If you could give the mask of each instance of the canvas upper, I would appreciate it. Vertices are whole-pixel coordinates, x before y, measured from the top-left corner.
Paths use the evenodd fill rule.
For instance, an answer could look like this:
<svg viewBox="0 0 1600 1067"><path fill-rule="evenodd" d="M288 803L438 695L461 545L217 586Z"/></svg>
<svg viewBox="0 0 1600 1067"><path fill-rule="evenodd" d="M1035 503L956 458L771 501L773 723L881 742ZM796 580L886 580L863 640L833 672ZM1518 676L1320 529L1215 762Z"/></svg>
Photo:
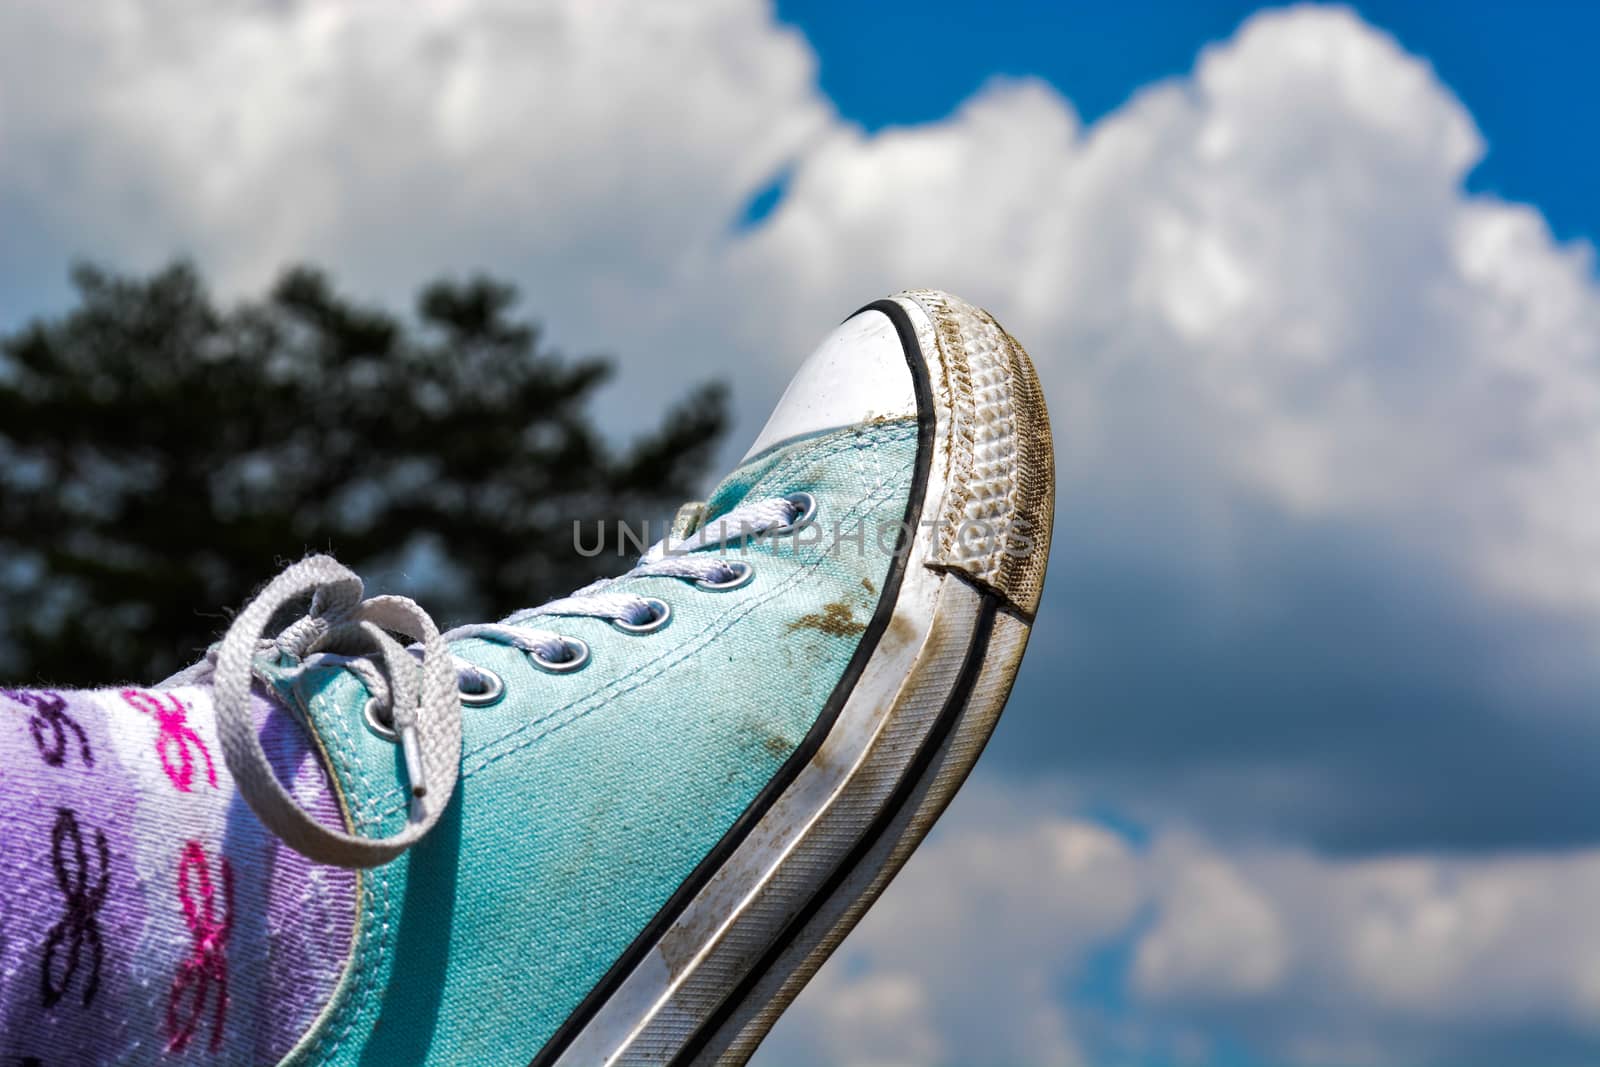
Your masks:
<svg viewBox="0 0 1600 1067"><path fill-rule="evenodd" d="M747 501L809 492L816 502L814 525L804 534L704 550L751 564L749 583L721 592L668 576L627 579L627 589L671 605L669 624L647 635L622 632L604 619L575 617L541 621L588 644L591 660L575 673L548 674L519 649L477 638L453 643L453 654L496 673L506 685L499 703L464 710L460 780L441 822L399 859L359 873L352 961L321 1017L286 1063L327 1064L507 1062L507 1049L538 1050L730 829L805 737L852 656L877 603L906 510L919 439L909 395L836 388L820 399L803 371L753 454L710 493L701 526ZM397 746L362 725L368 691L351 672L332 666L306 671L268 655L258 666L315 729L352 830L377 838L402 828L406 817L405 777ZM856 322L841 329L808 365L814 381L838 384L841 358L871 366L874 340ZM880 357L905 364L897 344Z"/></svg>

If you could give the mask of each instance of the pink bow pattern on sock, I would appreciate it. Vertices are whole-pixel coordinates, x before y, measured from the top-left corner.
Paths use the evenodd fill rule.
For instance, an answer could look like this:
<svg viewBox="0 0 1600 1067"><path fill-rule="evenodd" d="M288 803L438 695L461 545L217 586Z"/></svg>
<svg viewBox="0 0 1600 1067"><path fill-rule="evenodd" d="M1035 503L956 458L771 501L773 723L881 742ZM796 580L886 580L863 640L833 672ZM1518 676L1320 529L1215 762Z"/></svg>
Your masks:
<svg viewBox="0 0 1600 1067"><path fill-rule="evenodd" d="M194 769L193 749L197 749L205 762L208 783L215 788L218 783L215 767L206 745L188 723L186 706L173 695L129 689L121 692L122 699L137 710L155 718L159 730L156 742L157 751L167 775L180 792L190 792Z"/></svg>
<svg viewBox="0 0 1600 1067"><path fill-rule="evenodd" d="M184 846L177 873L178 895L194 945L188 958L180 964L170 992L166 1020L169 1052L182 1052L196 1036L208 1002L214 998L210 1049L214 1052L221 1048L228 1000L228 964L225 951L231 929L233 906L233 872L227 857L219 858L221 917L217 912L217 886L213 880L209 861L201 842L189 841Z"/></svg>

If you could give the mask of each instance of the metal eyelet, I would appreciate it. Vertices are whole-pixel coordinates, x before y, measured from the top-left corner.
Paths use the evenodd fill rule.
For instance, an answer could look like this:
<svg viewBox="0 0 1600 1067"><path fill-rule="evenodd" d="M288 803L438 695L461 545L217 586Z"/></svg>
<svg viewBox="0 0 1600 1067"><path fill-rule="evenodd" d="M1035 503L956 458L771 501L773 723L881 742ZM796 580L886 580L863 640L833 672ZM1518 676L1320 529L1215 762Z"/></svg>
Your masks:
<svg viewBox="0 0 1600 1067"><path fill-rule="evenodd" d="M499 702L505 694L505 682L496 672L482 667L475 667L478 674L484 679L485 689L478 691L470 691L458 688L458 694L461 705L471 707L482 707L492 705Z"/></svg>
<svg viewBox="0 0 1600 1067"><path fill-rule="evenodd" d="M706 591L723 592L740 588L746 585L754 578L754 567L747 562L735 560L724 561L733 572L733 576L720 582L697 579L694 584L699 588Z"/></svg>
<svg viewBox="0 0 1600 1067"><path fill-rule="evenodd" d="M536 650L528 650L527 655L538 668L548 673L568 673L579 670L589 662L591 656L589 644L578 638L563 636L562 640L569 654L567 658L562 660L552 660L545 657Z"/></svg>
<svg viewBox="0 0 1600 1067"><path fill-rule="evenodd" d="M801 509L801 514L789 523L766 531L766 536L778 536L791 534L808 525L814 520L818 510L818 505L814 496L808 492L800 491L788 495L784 498Z"/></svg>
<svg viewBox="0 0 1600 1067"><path fill-rule="evenodd" d="M397 731L390 725L381 721L378 717L378 698L372 695L365 703L363 710L363 717L368 730L378 737L391 743L398 744L400 739Z"/></svg>
<svg viewBox="0 0 1600 1067"><path fill-rule="evenodd" d="M620 619L611 620L613 626L629 634L646 634L659 630L669 622L672 614L670 606L664 601L657 598L643 598L652 606L653 616L643 623L630 623Z"/></svg>

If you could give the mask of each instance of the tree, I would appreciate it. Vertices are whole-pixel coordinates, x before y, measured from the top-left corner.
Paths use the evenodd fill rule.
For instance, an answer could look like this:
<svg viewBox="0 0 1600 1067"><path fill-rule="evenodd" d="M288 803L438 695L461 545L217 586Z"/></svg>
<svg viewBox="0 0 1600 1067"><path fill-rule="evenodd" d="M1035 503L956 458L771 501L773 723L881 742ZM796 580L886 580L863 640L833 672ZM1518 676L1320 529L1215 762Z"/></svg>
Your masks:
<svg viewBox="0 0 1600 1067"><path fill-rule="evenodd" d="M619 449L604 441L585 408L612 368L603 358L567 359L540 346L537 326L513 317L514 290L494 280L438 281L421 292L415 321L347 300L315 269L287 270L265 298L220 309L193 268L180 263L145 278L121 277L88 266L75 269L76 306L0 339L0 675L19 683L102 684L125 679L152 681L196 659L256 586L306 550L331 551L364 576L409 571L428 580L424 604L440 623L488 620L567 590L618 564L613 552L585 560L573 549L573 521L582 520L589 548L596 520L661 516L694 490L726 421L726 396L711 384L689 394L650 432Z"/></svg>

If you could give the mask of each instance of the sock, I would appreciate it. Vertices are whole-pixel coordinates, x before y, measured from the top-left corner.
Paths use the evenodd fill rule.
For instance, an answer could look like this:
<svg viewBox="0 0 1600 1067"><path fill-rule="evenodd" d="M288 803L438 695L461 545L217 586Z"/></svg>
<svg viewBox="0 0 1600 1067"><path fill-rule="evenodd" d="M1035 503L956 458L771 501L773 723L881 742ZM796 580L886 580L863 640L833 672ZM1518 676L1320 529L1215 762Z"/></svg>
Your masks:
<svg viewBox="0 0 1600 1067"><path fill-rule="evenodd" d="M221 754L208 686L163 690L124 688L77 692L0 690L0 999L0 1064L28 1063L48 1067L93 1063L276 1063L291 1049L328 1001L350 956L358 887L354 872L310 863L267 832L239 796ZM259 734L280 779L306 809L331 826L343 825L329 779L307 737L290 714L258 690L253 703Z"/></svg>

